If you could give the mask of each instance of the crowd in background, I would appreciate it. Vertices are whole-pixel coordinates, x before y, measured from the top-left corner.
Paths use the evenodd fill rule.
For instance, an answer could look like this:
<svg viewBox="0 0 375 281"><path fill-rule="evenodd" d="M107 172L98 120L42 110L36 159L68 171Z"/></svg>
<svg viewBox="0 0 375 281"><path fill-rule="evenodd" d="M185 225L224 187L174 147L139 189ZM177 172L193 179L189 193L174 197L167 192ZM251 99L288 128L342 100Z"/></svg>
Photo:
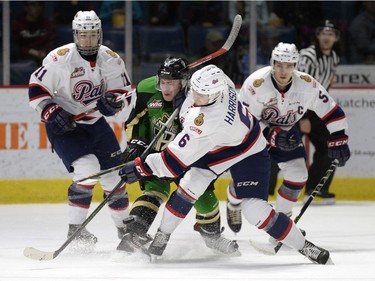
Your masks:
<svg viewBox="0 0 375 281"><path fill-rule="evenodd" d="M375 1L256 1L258 34L257 45L257 64L265 64L269 62L270 53L277 42L295 43L298 49L307 48L315 38L314 29L324 19L334 20L341 33L341 37L335 48L341 58L342 64L375 64ZM142 56L139 31L143 27L156 27L165 28L179 26L182 34L184 53L191 61L210 52L209 48L219 47L227 36L225 26L229 32L235 14L241 14L244 21L239 35L230 53L221 66L237 84L241 84L249 72L249 17L250 1L132 1L133 35L133 65L141 70L139 77L141 79L149 75L141 63L152 63L152 56ZM48 52L64 43L72 42L71 21L75 13L80 10L95 10L102 20L104 39L103 43L122 55L124 51L124 45L117 42L123 35L125 20L125 1L10 1L11 16L11 84L27 84L30 73L42 60ZM202 39L191 38L190 30L194 25L207 30L206 37ZM194 40L201 41L201 47L193 50L189 47ZM160 42L166 42L175 38L160 38ZM208 32L220 27L220 31ZM160 57L156 57L155 61L160 62Z"/></svg>

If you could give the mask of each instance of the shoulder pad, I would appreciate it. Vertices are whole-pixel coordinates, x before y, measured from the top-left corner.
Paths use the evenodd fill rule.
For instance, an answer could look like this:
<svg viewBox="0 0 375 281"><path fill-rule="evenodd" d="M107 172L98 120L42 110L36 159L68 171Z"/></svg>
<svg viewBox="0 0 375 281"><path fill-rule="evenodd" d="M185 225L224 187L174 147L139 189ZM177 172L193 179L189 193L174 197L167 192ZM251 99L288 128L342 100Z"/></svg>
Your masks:
<svg viewBox="0 0 375 281"><path fill-rule="evenodd" d="M156 76L151 76L140 81L137 86L137 92L154 93L158 92L158 90L156 88Z"/></svg>
<svg viewBox="0 0 375 281"><path fill-rule="evenodd" d="M115 58L113 59L119 58L119 55L115 52L113 51L109 48L107 46L101 45L98 52L102 55L107 56L111 58Z"/></svg>
<svg viewBox="0 0 375 281"><path fill-rule="evenodd" d="M74 43L70 43L59 47L49 52L48 54L43 61L43 65L44 64L47 62L58 62L58 61L66 59L67 56L72 53L72 49L75 45Z"/></svg>
<svg viewBox="0 0 375 281"><path fill-rule="evenodd" d="M108 48L105 52L110 56L113 58L118 58L119 56L117 53L109 49Z"/></svg>

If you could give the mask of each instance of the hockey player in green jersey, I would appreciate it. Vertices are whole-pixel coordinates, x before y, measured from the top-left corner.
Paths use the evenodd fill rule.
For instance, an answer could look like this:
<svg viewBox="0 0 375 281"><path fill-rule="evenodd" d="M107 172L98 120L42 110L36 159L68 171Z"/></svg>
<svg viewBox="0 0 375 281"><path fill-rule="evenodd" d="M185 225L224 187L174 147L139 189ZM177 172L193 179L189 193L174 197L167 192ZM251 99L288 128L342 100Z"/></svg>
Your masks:
<svg viewBox="0 0 375 281"><path fill-rule="evenodd" d="M182 105L188 91L190 75L187 61L182 58L169 57L161 65L156 76L149 77L141 81L136 87L137 99L135 108L125 124L128 140L128 147L124 154L124 162L128 162L140 156L147 147L148 143L154 138L176 108ZM136 199L131 208L129 218L124 222L127 226L121 241L116 249L132 253L144 248L146 244L151 240L147 233L155 218L162 203L166 202L170 194L171 188L170 181L152 176L141 180L140 184L143 194ZM214 191L213 181L207 190L194 204L196 211L196 223L193 228L200 233L207 247L227 255L239 255L237 242L222 237L221 232L219 203ZM167 145L181 130L181 124L177 116L152 148L151 152L159 152L165 149ZM178 179L174 180L178 185Z"/></svg>

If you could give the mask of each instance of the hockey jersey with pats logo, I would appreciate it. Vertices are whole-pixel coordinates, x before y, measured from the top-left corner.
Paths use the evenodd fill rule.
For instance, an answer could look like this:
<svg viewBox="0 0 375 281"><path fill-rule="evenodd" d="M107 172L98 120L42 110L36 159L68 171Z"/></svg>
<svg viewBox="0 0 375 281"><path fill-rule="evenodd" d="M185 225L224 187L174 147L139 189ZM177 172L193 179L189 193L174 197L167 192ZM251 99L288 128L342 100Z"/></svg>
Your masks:
<svg viewBox="0 0 375 281"><path fill-rule="evenodd" d="M325 123L330 133L340 131L348 128L347 120L344 112L327 92L323 86L312 77L306 73L294 70L290 88L284 93L280 93L275 87L271 78L271 67L267 66L258 70L249 76L245 81L240 91L241 98L252 114L262 122L263 126L278 127L288 130L300 120L307 110L314 111Z"/></svg>
<svg viewBox="0 0 375 281"><path fill-rule="evenodd" d="M29 103L32 108L37 109L39 103L49 98L71 114L78 115L96 107L96 103L100 96L107 92L119 93L129 95L124 100L125 105L123 114L128 117L135 101L135 95L132 94L130 81L123 60L114 52L105 46L101 46L97 55L96 62L91 62L84 60L78 52L75 44L71 43L57 48L49 53L43 61L43 65L34 72L31 76L29 86ZM97 121L102 115L98 110L77 122L91 124Z"/></svg>
<svg viewBox="0 0 375 281"><path fill-rule="evenodd" d="M222 94L217 101L210 105L197 107L194 103L191 92L182 106L180 114L180 118L183 129L162 153L151 154L146 158L146 162L152 170L154 175L161 177L176 177L187 169L190 165L209 169L218 175L225 171L233 165L250 155L257 153L265 148L266 141L261 133L260 127L258 121L248 112L239 99L233 85L229 87L229 93Z"/></svg>

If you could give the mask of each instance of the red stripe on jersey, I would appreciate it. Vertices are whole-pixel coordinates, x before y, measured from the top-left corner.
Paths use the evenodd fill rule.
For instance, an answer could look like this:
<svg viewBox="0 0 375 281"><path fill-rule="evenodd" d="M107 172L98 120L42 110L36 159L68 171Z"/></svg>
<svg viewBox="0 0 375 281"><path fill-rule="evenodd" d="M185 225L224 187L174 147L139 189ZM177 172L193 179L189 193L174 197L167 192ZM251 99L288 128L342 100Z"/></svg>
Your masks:
<svg viewBox="0 0 375 281"><path fill-rule="evenodd" d="M178 185L178 186L183 193L188 197L195 201L198 199L193 197L188 193L187 193L181 185Z"/></svg>
<svg viewBox="0 0 375 281"><path fill-rule="evenodd" d="M231 160L245 153L252 148L257 141L261 135L261 130L259 130L255 139L244 149L239 153L226 158L224 158L215 162L209 163L208 166L211 167ZM209 154L214 154L218 152L222 151L226 149L230 149L234 147L232 147L226 146L213 151L210 151ZM248 139L251 135L251 133L247 135L241 143L240 145L245 144Z"/></svg>
<svg viewBox="0 0 375 281"><path fill-rule="evenodd" d="M334 108L330 110L327 114L322 117L322 120L324 120L328 118L335 110L336 112L336 110L338 107L337 103Z"/></svg>
<svg viewBox="0 0 375 281"><path fill-rule="evenodd" d="M272 209L269 215L266 219L258 228L258 229L262 229L268 224L275 214L275 210L273 209Z"/></svg>
<svg viewBox="0 0 375 281"><path fill-rule="evenodd" d="M70 202L69 201L69 206L74 206L86 209L87 209L91 206L89 204L87 205L82 204L78 204Z"/></svg>
<svg viewBox="0 0 375 281"><path fill-rule="evenodd" d="M289 187L293 188L298 189L304 186L306 182L307 181L299 182L294 182L286 180L283 180L283 184Z"/></svg>
<svg viewBox="0 0 375 281"><path fill-rule="evenodd" d="M33 83L29 85L29 100L30 102L44 97L52 97L47 89L38 84Z"/></svg>
<svg viewBox="0 0 375 281"><path fill-rule="evenodd" d="M87 189L93 189L95 185L96 184L77 184L77 186Z"/></svg>
<svg viewBox="0 0 375 281"><path fill-rule="evenodd" d="M338 121L343 119L347 117L343 116L340 116L340 117L333 119L332 119L326 123L326 125L330 124L330 123Z"/></svg>
<svg viewBox="0 0 375 281"><path fill-rule="evenodd" d="M163 150L161 153L161 155L162 159L165 166L171 174L175 176L176 177L178 176L171 167L170 164L169 166L165 157L165 151L168 152L168 153L184 170L188 167L167 147L164 152Z"/></svg>
<svg viewBox="0 0 375 281"><path fill-rule="evenodd" d="M169 211L175 216L181 218L185 218L185 215L182 214L177 212L167 204L165 207L168 211Z"/></svg>
<svg viewBox="0 0 375 281"><path fill-rule="evenodd" d="M280 188L278 191L278 194L285 199L292 202L297 202L298 200L298 198L294 198L290 197L283 193L282 192Z"/></svg>

